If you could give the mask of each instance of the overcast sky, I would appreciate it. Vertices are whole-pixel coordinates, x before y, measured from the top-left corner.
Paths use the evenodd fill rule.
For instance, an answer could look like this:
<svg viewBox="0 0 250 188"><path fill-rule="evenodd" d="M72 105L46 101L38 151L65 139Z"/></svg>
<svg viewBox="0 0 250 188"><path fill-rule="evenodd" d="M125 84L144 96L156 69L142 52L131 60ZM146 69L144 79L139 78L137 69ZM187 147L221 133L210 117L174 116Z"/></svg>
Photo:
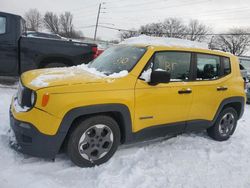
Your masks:
<svg viewBox="0 0 250 188"><path fill-rule="evenodd" d="M103 0L103 8L100 18L100 24L112 27L127 29L138 28L144 24L154 22L161 21L168 17L179 17L185 22L191 19L197 19L211 27L214 32L223 32L232 27L250 27L250 0ZM50 0L0 0L0 11L23 15L29 8L37 8L42 13L49 11L60 13L66 11L71 11L74 16L74 23L75 27L83 32L86 37L93 37L94 33L94 29L93 25L95 25L97 12L100 1L98 0ZM98 31L97 36L105 40L118 39L118 31L103 28L99 28Z"/></svg>

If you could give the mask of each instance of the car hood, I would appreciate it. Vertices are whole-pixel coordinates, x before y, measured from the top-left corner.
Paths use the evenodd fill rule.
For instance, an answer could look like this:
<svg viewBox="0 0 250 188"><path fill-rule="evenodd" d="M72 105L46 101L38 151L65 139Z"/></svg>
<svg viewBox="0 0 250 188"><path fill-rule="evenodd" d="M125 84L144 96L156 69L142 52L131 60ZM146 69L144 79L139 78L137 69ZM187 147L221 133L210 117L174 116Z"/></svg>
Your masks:
<svg viewBox="0 0 250 188"><path fill-rule="evenodd" d="M110 82L110 79L114 79L100 72L94 71L87 71L78 67L70 67L68 68L56 68L44 69L40 69L29 71L25 73L21 76L22 83L27 87L33 90L37 90L43 88L53 87L57 86L74 85L80 84L95 83L99 83Z"/></svg>

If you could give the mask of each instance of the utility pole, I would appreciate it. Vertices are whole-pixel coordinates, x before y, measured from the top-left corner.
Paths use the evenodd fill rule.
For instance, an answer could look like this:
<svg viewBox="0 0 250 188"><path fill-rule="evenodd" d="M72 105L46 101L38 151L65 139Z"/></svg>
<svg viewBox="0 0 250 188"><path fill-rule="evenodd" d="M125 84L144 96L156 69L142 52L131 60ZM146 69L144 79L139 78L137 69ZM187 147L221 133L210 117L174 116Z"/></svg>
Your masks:
<svg viewBox="0 0 250 188"><path fill-rule="evenodd" d="M96 40L97 32L99 22L99 18L101 9L102 3L100 3L99 6L97 17L95 29L94 40Z"/></svg>

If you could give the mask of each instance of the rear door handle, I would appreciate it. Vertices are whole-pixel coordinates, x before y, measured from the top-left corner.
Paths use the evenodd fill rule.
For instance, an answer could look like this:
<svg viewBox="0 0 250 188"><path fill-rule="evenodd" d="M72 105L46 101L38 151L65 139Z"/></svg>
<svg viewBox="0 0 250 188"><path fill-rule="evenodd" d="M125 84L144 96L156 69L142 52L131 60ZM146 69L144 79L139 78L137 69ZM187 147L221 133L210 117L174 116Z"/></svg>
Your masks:
<svg viewBox="0 0 250 188"><path fill-rule="evenodd" d="M185 89L183 89L178 91L179 94L191 94L192 92L193 91L189 88Z"/></svg>
<svg viewBox="0 0 250 188"><path fill-rule="evenodd" d="M217 87L217 91L226 91L228 88L224 86L219 86L221 87Z"/></svg>

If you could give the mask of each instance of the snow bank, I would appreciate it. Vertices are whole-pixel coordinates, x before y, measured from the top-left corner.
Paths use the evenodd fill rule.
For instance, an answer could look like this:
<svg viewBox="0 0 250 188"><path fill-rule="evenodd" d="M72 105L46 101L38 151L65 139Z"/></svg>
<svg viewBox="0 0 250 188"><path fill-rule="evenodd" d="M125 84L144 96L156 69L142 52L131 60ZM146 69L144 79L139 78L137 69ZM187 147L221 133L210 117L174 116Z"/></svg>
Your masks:
<svg viewBox="0 0 250 188"><path fill-rule="evenodd" d="M41 74L31 81L30 84L36 87L45 87L49 86L49 82L55 80L65 80L70 77L73 77L80 73L84 74L84 71L88 72L92 74L95 76L103 78L119 78L124 77L128 75L128 71L124 70L123 70L118 73L114 73L110 75L106 75L102 72L99 71L94 68L87 67L89 66L85 64L84 64L76 66L63 68L55 68L49 69L45 72Z"/></svg>
<svg viewBox="0 0 250 188"><path fill-rule="evenodd" d="M130 39L124 39L126 40L120 43L121 44L129 44L148 45L165 46L172 47L176 47L193 48L197 48L208 49L208 45L206 43L202 43L188 40L182 39L173 38L155 37L143 35L141 35L137 37L128 38Z"/></svg>

